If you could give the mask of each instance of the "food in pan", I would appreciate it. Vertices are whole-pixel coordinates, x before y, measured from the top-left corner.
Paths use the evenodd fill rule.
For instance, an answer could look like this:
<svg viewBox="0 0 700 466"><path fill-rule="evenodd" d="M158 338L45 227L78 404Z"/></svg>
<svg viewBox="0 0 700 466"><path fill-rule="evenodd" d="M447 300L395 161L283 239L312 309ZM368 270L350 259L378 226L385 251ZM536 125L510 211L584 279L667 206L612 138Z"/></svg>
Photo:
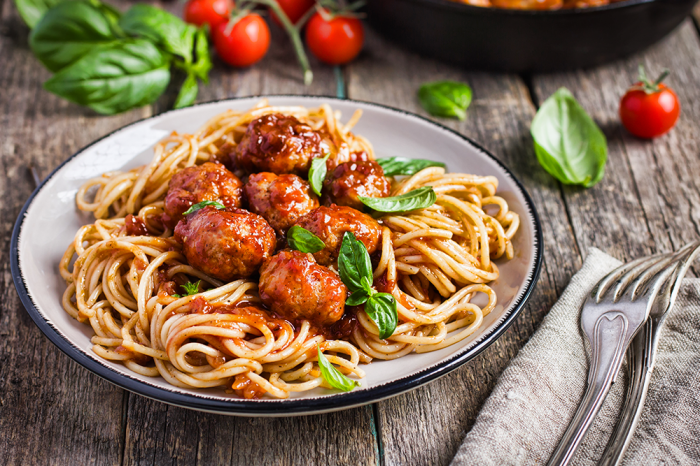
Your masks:
<svg viewBox="0 0 700 466"><path fill-rule="evenodd" d="M509 9L532 10L550 10L572 8L586 8L606 5L625 0L452 0L454 1L480 7L491 7Z"/></svg>
<svg viewBox="0 0 700 466"><path fill-rule="evenodd" d="M62 306L72 317L93 327L93 351L103 359L119 361L137 374L163 378L174 386L193 388L221 387L244 398L277 397L320 387L351 390L364 375L362 364L446 348L474 334L497 304L497 295L488 284L500 276L494 260L512 258L519 218L497 194L496 177L448 173L443 163L394 157L376 159L371 143L350 131L362 115L358 110L346 124L327 104L316 108L270 106L264 101L248 111L227 111L210 120L193 135L173 133L155 146L152 162L127 172L110 172L84 183L76 195L77 208L94 214L95 221L79 229L60 263L60 272L67 284Z"/></svg>

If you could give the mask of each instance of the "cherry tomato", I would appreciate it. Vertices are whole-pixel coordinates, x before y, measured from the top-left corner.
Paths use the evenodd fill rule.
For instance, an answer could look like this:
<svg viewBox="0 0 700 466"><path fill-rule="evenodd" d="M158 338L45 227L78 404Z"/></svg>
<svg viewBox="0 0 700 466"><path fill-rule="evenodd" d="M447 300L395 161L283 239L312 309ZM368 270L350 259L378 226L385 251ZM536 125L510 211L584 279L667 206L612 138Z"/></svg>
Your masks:
<svg viewBox="0 0 700 466"><path fill-rule="evenodd" d="M222 60L231 65L238 67L246 67L254 64L264 57L269 47L270 39L270 31L264 20L257 14L251 13L238 20L228 35L226 31L229 22L219 23L211 34L215 48Z"/></svg>
<svg viewBox="0 0 700 466"><path fill-rule="evenodd" d="M315 4L315 0L277 0L278 4L288 17L292 24L296 24ZM271 10L271 15L276 24L281 25L279 18Z"/></svg>
<svg viewBox="0 0 700 466"><path fill-rule="evenodd" d="M629 132L641 138L655 138L668 132L675 125L680 113L680 105L677 96L674 91L663 84L658 84L658 91L647 93L643 88L643 83L639 82L629 89L620 101L619 113L622 122Z"/></svg>
<svg viewBox="0 0 700 466"><path fill-rule="evenodd" d="M364 32L362 24L357 18L337 16L327 22L317 11L311 18L306 27L306 42L312 53L320 60L330 65L344 64L354 59L359 53L362 48L364 37Z"/></svg>
<svg viewBox="0 0 700 466"><path fill-rule="evenodd" d="M209 25L212 31L219 23L227 21L233 6L233 1L229 0L189 0L184 7L183 17L186 22L194 25L201 26L205 23Z"/></svg>

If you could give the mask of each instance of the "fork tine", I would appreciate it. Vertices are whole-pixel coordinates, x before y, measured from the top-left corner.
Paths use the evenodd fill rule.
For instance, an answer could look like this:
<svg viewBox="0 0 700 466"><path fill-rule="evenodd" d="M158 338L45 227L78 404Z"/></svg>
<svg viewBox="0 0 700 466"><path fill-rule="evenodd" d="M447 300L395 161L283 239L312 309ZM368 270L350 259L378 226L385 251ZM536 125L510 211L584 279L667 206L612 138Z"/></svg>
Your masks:
<svg viewBox="0 0 700 466"><path fill-rule="evenodd" d="M658 288L655 287L664 283L671 275L675 270L675 264L679 262L678 258L675 254L671 254L643 270L638 270L635 277L631 273L623 279L616 289L613 302L618 302L620 298L625 295L629 296L630 301L634 301L641 296L646 296L652 291L658 292ZM663 269L664 272L660 274ZM653 283L650 282L655 279Z"/></svg>
<svg viewBox="0 0 700 466"><path fill-rule="evenodd" d="M624 276L637 269L642 270L662 259L669 254L657 254L651 256L643 257L621 265L621 266L611 272L606 276L597 284L592 293L596 303L600 303L608 290Z"/></svg>

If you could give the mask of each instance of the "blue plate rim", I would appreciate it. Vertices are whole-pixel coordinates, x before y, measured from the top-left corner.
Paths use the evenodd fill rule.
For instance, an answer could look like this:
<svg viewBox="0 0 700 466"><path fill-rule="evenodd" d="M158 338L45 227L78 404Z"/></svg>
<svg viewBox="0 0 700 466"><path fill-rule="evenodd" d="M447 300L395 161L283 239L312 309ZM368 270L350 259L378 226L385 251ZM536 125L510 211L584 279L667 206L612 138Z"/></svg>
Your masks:
<svg viewBox="0 0 700 466"><path fill-rule="evenodd" d="M454 370L473 359L504 334L524 308L537 283L543 262L543 238L541 224L532 198L522 184L504 164L478 143L454 130L417 114L378 103L319 95L269 94L220 99L199 103L185 109L175 109L140 119L116 129L81 148L60 164L37 186L23 206L13 227L10 251L11 273L16 290L27 313L44 335L64 353L83 367L111 383L130 392L172 405L202 411L241 416L265 416L276 417L317 414L351 408L379 401L411 390L434 380ZM349 102L378 107L419 119L457 136L476 148L493 161L513 180L525 200L525 207L533 218L535 260L534 267L526 278L527 286L522 295L514 302L512 310L499 325L468 351L453 356L413 374L373 387L356 391L319 397L281 400L248 400L236 399L224 400L196 396L168 390L119 373L89 357L64 338L51 323L44 318L29 295L19 264L19 237L26 213L36 196L48 181L69 162L88 148L120 131L137 124L171 113L207 105L256 98L295 98Z"/></svg>

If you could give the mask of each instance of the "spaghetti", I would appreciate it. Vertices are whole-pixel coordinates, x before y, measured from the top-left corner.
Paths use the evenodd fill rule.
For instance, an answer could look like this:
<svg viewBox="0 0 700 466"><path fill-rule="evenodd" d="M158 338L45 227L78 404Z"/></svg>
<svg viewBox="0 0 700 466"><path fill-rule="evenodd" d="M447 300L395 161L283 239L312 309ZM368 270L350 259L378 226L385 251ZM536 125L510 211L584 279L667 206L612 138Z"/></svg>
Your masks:
<svg viewBox="0 0 700 466"><path fill-rule="evenodd" d="M381 253L374 269L375 288L392 294L397 301L399 323L391 338L380 340L377 325L363 312L355 312L356 325L343 339L317 331L309 321L294 324L261 310L257 282L246 278L224 284L189 265L172 231L160 222L170 178L181 169L213 160L238 143L252 120L274 112L292 116L329 136L339 148L337 163L342 163L350 152L364 151L374 160L372 145L350 131L362 114L358 110L346 124L340 124L340 115L325 104L316 109L269 106L265 100L247 112L228 111L213 118L193 135L173 133L156 145L151 163L127 172L111 172L83 184L76 197L78 209L94 213L96 221L79 229L60 263L60 273L68 284L61 303L68 314L93 328L93 351L105 360L120 361L129 369L144 376L161 377L174 386L200 388L223 387L249 399L266 395L279 398L321 386L329 387L322 377L317 360L317 347L343 374L359 378L365 377L361 365L374 359L391 360L408 354L434 351L455 344L476 332L497 303L496 292L487 284L499 277L495 259L513 257L512 239L518 229L519 218L496 193L496 177L446 173L443 168L427 168L410 177L393 180L391 195L399 195L420 187L433 186L438 202L424 210L382 216ZM169 283L182 284L201 279L207 291L180 297ZM477 305L473 300L478 293L487 296L487 305Z"/></svg>

